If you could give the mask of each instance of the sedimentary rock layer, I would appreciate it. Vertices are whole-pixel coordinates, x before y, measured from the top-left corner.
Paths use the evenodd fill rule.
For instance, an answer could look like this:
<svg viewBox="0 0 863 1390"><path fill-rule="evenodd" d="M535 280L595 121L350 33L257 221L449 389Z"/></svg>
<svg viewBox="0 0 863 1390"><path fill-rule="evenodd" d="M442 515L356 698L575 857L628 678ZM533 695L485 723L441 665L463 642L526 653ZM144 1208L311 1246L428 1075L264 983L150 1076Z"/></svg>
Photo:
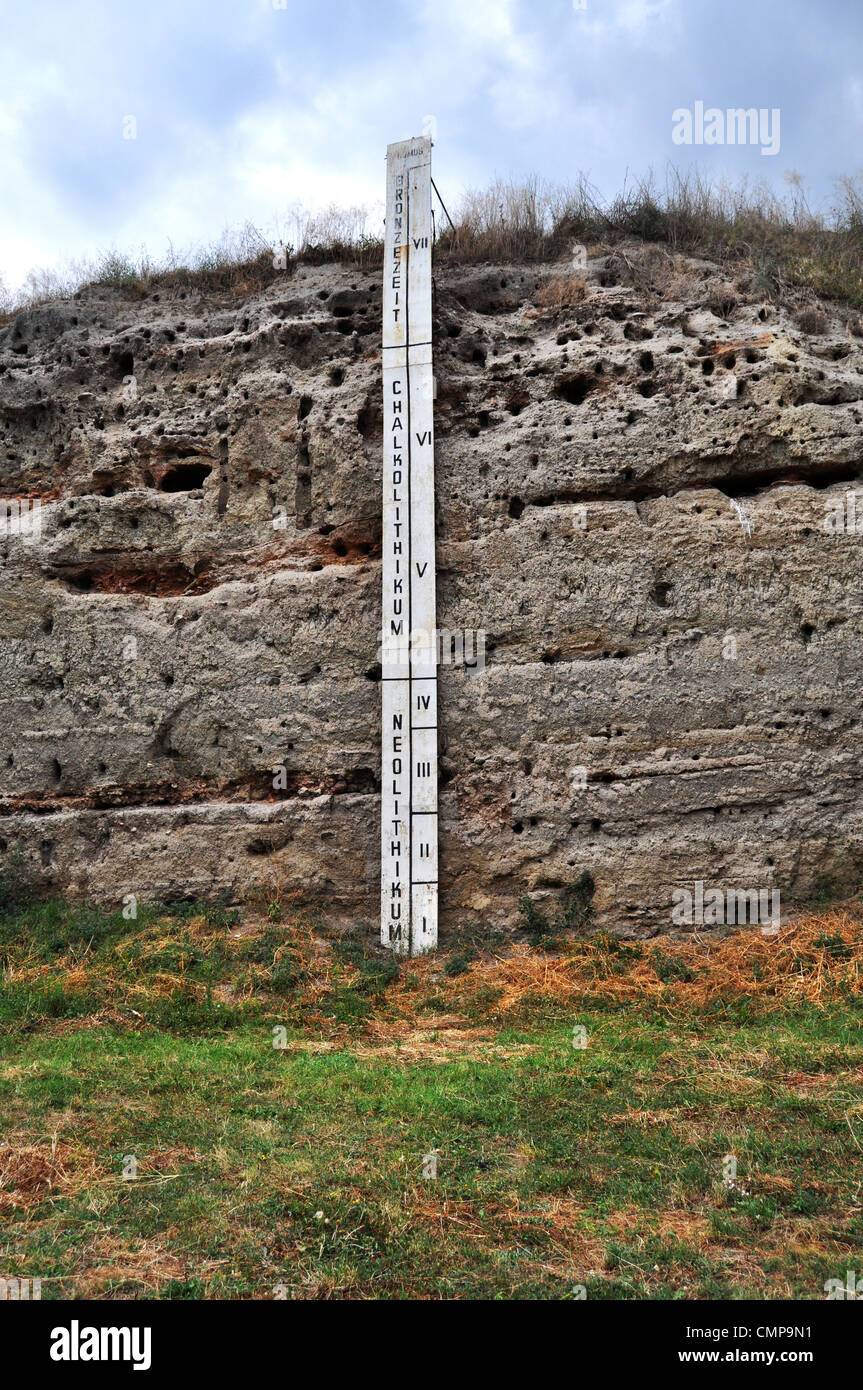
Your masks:
<svg viewBox="0 0 863 1390"><path fill-rule="evenodd" d="M661 287L636 288L626 252L590 261L583 295L569 265L446 270L436 280L438 624L487 633L485 671L443 666L440 681L442 930L474 921L514 925L520 897L554 898L589 869L599 922L640 934L670 925L673 889L694 883L780 889L784 909L857 860L861 847L861 546L850 509L863 472L863 344L835 314L815 333L707 263L678 260ZM0 497L39 500L38 527L5 525L0 602L0 850L19 844L45 885L103 898L243 895L275 883L334 917L376 927L379 837L380 276L341 266L304 267L243 302L183 289L130 300L104 288L20 314L0 331Z"/></svg>

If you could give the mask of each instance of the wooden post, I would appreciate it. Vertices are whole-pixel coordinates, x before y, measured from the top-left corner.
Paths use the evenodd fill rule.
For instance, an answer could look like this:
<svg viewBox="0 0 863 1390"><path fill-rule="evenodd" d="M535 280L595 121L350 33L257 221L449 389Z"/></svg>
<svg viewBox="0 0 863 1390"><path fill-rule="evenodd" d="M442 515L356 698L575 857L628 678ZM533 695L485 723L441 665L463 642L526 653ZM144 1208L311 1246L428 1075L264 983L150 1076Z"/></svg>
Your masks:
<svg viewBox="0 0 863 1390"><path fill-rule="evenodd" d="M437 812L437 651L435 573L432 329L431 314L431 138L420 137L388 146L385 252L383 287L383 482L381 942L399 953L416 955L437 946L438 889Z"/></svg>

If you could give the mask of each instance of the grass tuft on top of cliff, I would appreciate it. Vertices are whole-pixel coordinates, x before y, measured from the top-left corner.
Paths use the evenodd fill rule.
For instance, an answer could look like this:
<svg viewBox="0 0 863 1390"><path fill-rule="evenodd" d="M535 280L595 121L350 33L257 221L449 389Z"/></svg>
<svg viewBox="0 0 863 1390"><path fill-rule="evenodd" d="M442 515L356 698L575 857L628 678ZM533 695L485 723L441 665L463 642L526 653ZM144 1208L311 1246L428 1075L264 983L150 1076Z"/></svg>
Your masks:
<svg viewBox="0 0 863 1390"><path fill-rule="evenodd" d="M521 182L498 179L484 190L468 190L455 207L452 226L440 206L436 207L436 264L440 267L494 263L545 263L571 255L574 241L594 254L606 254L622 242L635 241L716 260L727 267L750 269L761 295L797 306L822 298L863 310L863 185L849 176L838 181L832 207L812 212L797 176L790 176L788 193L782 197L766 184L711 182L697 173L671 170L662 185L650 174L605 202L582 175L573 185L553 185L536 178ZM181 293L189 290L242 297L259 291L303 264L342 263L373 271L382 264L383 243L380 231L370 231L366 209L332 207L317 215L294 211L279 238L264 236L251 222L184 257L170 249L161 259L143 251L138 257L111 249L92 262L72 264L66 272L34 271L18 296L5 295L0 277L0 324L27 307L84 293L91 286L102 286L137 299L157 290Z"/></svg>

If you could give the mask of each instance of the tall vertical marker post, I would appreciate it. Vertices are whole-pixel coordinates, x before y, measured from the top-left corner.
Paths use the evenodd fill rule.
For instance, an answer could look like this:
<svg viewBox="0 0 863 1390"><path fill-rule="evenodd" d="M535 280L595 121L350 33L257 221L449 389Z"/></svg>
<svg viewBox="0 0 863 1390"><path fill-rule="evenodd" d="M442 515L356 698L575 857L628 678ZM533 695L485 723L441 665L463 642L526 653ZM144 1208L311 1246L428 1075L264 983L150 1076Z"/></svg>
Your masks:
<svg viewBox="0 0 863 1390"><path fill-rule="evenodd" d="M437 672L432 343L431 286L431 138L419 137L388 146L383 303L383 484L381 942L399 954L418 955L437 945L438 906L437 765Z"/></svg>

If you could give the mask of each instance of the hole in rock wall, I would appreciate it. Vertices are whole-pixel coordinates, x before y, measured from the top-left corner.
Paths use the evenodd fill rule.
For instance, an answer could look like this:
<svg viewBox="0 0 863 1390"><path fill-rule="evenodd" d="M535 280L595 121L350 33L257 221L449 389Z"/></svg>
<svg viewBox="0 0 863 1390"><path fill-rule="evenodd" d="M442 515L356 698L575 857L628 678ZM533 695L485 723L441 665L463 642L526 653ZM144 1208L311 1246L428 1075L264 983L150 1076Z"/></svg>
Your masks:
<svg viewBox="0 0 863 1390"><path fill-rule="evenodd" d="M159 490L169 493L175 493L199 489L212 471L211 465L199 463L182 463L169 468L163 476L159 484Z"/></svg>

